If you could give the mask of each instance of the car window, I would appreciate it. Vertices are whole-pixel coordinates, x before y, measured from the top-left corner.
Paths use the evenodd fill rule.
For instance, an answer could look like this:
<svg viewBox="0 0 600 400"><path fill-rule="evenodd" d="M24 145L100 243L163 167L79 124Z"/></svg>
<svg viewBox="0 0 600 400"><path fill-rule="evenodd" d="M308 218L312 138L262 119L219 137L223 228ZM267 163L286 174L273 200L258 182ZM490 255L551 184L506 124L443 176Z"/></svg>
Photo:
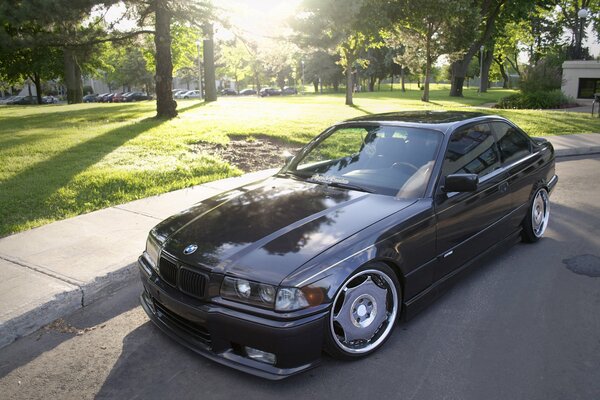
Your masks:
<svg viewBox="0 0 600 400"><path fill-rule="evenodd" d="M496 135L503 163L508 164L513 162L531 153L530 146L530 142L528 138L515 128L504 122L493 122L492 126Z"/></svg>
<svg viewBox="0 0 600 400"><path fill-rule="evenodd" d="M480 177L487 174L500 167L500 158L497 150L497 146L489 124L485 123L462 128L453 133L448 144L442 171L444 176L459 173L467 173L478 174Z"/></svg>
<svg viewBox="0 0 600 400"><path fill-rule="evenodd" d="M339 127L327 133L323 139L311 146L302 158L294 161L287 170L298 177L330 184L338 184L358 186L376 193L396 196L402 198L417 198L423 196L430 178L438 148L442 138L442 133L426 129L390 126L376 126L371 124L367 126Z"/></svg>

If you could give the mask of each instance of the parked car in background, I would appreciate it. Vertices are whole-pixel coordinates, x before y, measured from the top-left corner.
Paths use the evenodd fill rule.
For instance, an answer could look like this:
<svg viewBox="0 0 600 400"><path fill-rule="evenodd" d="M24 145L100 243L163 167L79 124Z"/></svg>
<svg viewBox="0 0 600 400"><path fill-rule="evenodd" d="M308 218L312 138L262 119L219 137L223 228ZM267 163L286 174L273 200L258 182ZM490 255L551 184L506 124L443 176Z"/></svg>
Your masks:
<svg viewBox="0 0 600 400"><path fill-rule="evenodd" d="M42 104L57 104L59 101L60 100L56 97L49 95L50 96L46 96L42 97Z"/></svg>
<svg viewBox="0 0 600 400"><path fill-rule="evenodd" d="M282 95L294 95L298 94L297 88L285 86L281 92Z"/></svg>
<svg viewBox="0 0 600 400"><path fill-rule="evenodd" d="M106 102L106 99L109 94L110 96L110 93L102 93L104 94L99 94L96 99L96 102Z"/></svg>
<svg viewBox="0 0 600 400"><path fill-rule="evenodd" d="M1 99L0 100L0 104L6 104L14 99L17 96L9 96L5 97Z"/></svg>
<svg viewBox="0 0 600 400"><path fill-rule="evenodd" d="M253 89L244 89L239 92L239 95L243 96L256 95L257 93L257 91Z"/></svg>
<svg viewBox="0 0 600 400"><path fill-rule="evenodd" d="M96 102L99 96L99 94L89 94L83 97L83 101L86 103Z"/></svg>
<svg viewBox="0 0 600 400"><path fill-rule="evenodd" d="M263 97L273 96L277 96L281 95L282 91L276 88L266 87L268 88L262 88L259 93L260 96Z"/></svg>
<svg viewBox="0 0 600 400"><path fill-rule="evenodd" d="M124 102L126 97L130 92L122 92L124 93L119 93L114 96L113 97L111 101L111 102L116 103Z"/></svg>
<svg viewBox="0 0 600 400"><path fill-rule="evenodd" d="M103 102L108 103L112 102L113 97L118 94L116 93L110 93L103 97Z"/></svg>
<svg viewBox="0 0 600 400"><path fill-rule="evenodd" d="M198 90L192 90L181 93L179 93L175 98L186 99L201 98L201 92Z"/></svg>
<svg viewBox="0 0 600 400"><path fill-rule="evenodd" d="M130 102L147 100L151 100L153 97L142 92L132 92L127 95L123 97L125 102Z"/></svg>
<svg viewBox="0 0 600 400"><path fill-rule="evenodd" d="M187 347L211 360L264 378L280 379L318 366L323 349L338 359L358 359L379 350L394 331L399 319L409 319L450 287L464 272L519 240L536 243L544 235L550 216L550 194L557 183L553 145L543 138L531 138L513 123L501 117L472 112L419 111L361 116L332 126L310 142L274 176L209 198L159 223L149 233L145 250L138 260L143 287L141 305L156 326Z"/></svg>
<svg viewBox="0 0 600 400"><path fill-rule="evenodd" d="M220 94L224 96L234 96L238 95L238 92L233 89L227 88L222 90L221 90Z"/></svg>
<svg viewBox="0 0 600 400"><path fill-rule="evenodd" d="M37 100L32 96L14 96L14 97L6 102L7 105L24 105L37 104Z"/></svg>

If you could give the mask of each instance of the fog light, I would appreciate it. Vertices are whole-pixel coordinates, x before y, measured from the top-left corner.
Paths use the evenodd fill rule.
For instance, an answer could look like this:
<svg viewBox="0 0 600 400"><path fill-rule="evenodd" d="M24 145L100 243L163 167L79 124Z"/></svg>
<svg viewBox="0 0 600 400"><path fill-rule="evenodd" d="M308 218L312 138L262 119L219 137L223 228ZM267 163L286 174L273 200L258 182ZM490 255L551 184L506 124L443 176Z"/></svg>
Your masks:
<svg viewBox="0 0 600 400"><path fill-rule="evenodd" d="M246 346L244 346L244 349L248 358L261 362L273 365L276 363L276 355L272 353L265 352L257 349Z"/></svg>

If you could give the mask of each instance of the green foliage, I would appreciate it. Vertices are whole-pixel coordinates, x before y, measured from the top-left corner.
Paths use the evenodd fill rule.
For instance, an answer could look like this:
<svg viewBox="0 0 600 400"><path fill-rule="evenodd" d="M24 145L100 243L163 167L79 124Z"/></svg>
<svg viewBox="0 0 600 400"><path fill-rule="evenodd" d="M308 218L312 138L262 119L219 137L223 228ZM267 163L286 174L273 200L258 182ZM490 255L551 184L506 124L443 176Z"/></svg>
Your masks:
<svg viewBox="0 0 600 400"><path fill-rule="evenodd" d="M233 79L236 83L236 87L239 91L240 85L252 75L251 62L251 56L247 48L240 41L236 39L232 41L219 43L218 52L222 61L222 62L217 68L217 76Z"/></svg>
<svg viewBox="0 0 600 400"><path fill-rule="evenodd" d="M559 89L546 91L542 90L530 92L514 94L500 99L496 106L497 108L508 109L558 109L576 103L573 99L568 97Z"/></svg>
<svg viewBox="0 0 600 400"><path fill-rule="evenodd" d="M330 53L326 51L320 50L308 54L305 60L304 75L305 83L312 83L315 87L315 92L318 91L319 78L323 85L331 85L335 88L337 88L343 79L343 70L339 64L339 55Z"/></svg>
<svg viewBox="0 0 600 400"><path fill-rule="evenodd" d="M527 93L546 92L561 88L562 78L562 72L560 58L545 58L533 66L526 69L521 78L520 86L523 93Z"/></svg>

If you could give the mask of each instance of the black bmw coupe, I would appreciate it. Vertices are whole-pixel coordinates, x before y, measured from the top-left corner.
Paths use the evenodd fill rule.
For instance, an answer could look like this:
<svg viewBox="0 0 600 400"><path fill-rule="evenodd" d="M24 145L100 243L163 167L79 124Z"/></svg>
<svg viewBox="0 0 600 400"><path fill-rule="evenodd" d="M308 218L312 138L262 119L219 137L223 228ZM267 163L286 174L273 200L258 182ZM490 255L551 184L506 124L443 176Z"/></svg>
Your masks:
<svg viewBox="0 0 600 400"><path fill-rule="evenodd" d="M220 194L163 221L151 230L139 263L144 289L140 299L144 309L157 326L187 347L215 361L261 377L278 379L301 372L318 365L323 350L335 357L348 359L361 358L379 349L391 335L399 319L408 319L445 290L460 274L478 263L484 255L507 248L518 240L534 243L543 236L549 220L549 195L556 184L554 149L548 141L530 137L505 118L477 113L424 111L369 115L334 125L312 140L273 177Z"/></svg>

